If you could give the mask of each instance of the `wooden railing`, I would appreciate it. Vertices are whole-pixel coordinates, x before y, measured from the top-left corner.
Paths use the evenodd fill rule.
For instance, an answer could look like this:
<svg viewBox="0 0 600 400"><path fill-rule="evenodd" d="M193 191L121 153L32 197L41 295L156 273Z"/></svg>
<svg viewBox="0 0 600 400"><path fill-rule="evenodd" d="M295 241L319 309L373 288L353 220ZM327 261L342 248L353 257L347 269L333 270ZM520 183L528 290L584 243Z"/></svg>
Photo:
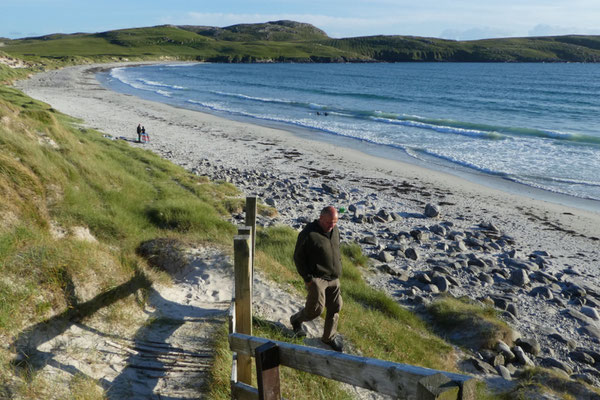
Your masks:
<svg viewBox="0 0 600 400"><path fill-rule="evenodd" d="M229 342L233 355L231 382L231 398L241 400L280 400L279 366L281 365L349 384L401 399L420 400L475 400L475 380L470 376L352 355L311 347L298 345L252 336L251 324L252 318L252 264L254 245L251 234L255 229L255 221L246 219L246 227L241 227L239 233L247 233L234 238L235 264L235 295L229 312ZM252 386L251 357L255 357L258 389ZM250 214L255 219L256 212Z"/></svg>

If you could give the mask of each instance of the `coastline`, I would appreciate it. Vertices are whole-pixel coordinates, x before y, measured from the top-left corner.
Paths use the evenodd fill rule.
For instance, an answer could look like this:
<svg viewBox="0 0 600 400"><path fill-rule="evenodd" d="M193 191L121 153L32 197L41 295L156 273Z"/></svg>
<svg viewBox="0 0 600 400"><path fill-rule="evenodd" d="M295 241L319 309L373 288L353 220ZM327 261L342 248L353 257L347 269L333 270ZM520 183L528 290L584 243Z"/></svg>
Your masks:
<svg viewBox="0 0 600 400"><path fill-rule="evenodd" d="M287 131L223 118L210 114L170 106L107 90L94 77L98 70L127 64L77 66L43 73L16 84L18 88L64 113L83 120L85 125L115 137L126 137L133 146L146 148L197 174L230 181L248 194L256 194L264 201L271 200L281 215L269 222L300 227L304 219L313 219L322 205L332 202L339 207L363 203L373 215L379 210L387 210L400 218L388 223L356 223L347 212L340 220L340 228L346 241L360 242L366 254L373 256L384 250L390 250L398 232L414 229L431 230L429 225L440 224L457 231L470 232L483 223L490 222L515 242L509 248L471 252L476 258L493 259L495 268L509 270L501 261L512 250L529 260L534 253L546 253L543 271L568 285L580 285L592 293L600 293L599 213L527 197L474 183L454 175L398 161L377 157L358 150L300 136ZM537 338L545 349L560 359L568 359L568 349L556 345L546 333L553 331L586 348L600 351L599 338L572 328L573 323L560 311L571 307L571 303L554 305L529 294L529 287L514 288L514 301L520 311L513 326L524 336ZM400 256L385 264L416 274L432 267L430 260L454 260L452 255L440 255L438 245L445 241L430 234L433 242L413 244L421 252L420 261L413 262ZM454 295L467 295L473 298L492 296L504 289L476 282L472 276L457 271L462 285L450 291ZM380 274L371 278L374 284L392 292L398 288L390 275ZM144 145L133 142L136 137L135 128L139 122L146 126L152 142ZM436 219L425 219L422 208L428 203L439 205L442 215ZM375 245L365 244L363 240L367 235L378 238ZM343 195L328 191L323 185L339 187ZM420 294L427 299L433 295L423 290ZM455 258L464 261L466 270L468 258ZM403 294L400 301L411 299ZM574 304L571 308L579 310L581 306Z"/></svg>

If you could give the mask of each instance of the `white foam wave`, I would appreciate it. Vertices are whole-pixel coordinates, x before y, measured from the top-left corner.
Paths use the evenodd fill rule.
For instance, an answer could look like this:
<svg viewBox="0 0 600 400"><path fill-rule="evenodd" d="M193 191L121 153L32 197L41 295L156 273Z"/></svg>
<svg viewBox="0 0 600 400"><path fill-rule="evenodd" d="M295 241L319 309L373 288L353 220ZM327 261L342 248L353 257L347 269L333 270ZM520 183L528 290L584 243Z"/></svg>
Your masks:
<svg viewBox="0 0 600 400"><path fill-rule="evenodd" d="M138 78L137 80L145 84L150 86L163 87L179 90L183 90L187 88L182 86L165 84L165 83L148 80L142 78Z"/></svg>
<svg viewBox="0 0 600 400"><path fill-rule="evenodd" d="M377 117L370 117L371 120L393 124L414 127L424 129L432 130L443 133L449 133L478 138L497 139L502 139L506 137L498 132L492 132L461 128L446 126L440 126L416 121L406 120L400 120Z"/></svg>

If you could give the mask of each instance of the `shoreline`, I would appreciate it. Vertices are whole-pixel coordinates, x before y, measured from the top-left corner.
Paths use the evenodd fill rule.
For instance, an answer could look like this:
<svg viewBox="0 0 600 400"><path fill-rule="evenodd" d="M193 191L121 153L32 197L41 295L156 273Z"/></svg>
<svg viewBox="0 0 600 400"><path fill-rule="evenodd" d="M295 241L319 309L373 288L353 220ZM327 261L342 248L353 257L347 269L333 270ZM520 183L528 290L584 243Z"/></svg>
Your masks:
<svg viewBox="0 0 600 400"><path fill-rule="evenodd" d="M146 148L196 174L230 181L247 195L255 194L279 211L277 218L261 218L262 225L281 224L299 228L325 205L364 210L341 213L339 223L343 241L359 243L365 254L373 259L375 265L366 279L405 306L413 309L436 298L437 293L431 284L423 285L416 277L446 270L456 284L447 285L446 291L455 297L466 296L477 300L507 295L517 310L508 321L523 337L536 339L542 346L541 357L551 357L570 363L568 347L552 338L555 334L584 348L600 352L600 322L578 318L583 305L568 291L574 287L586 288L589 308L600 308L600 238L600 214L492 189L449 174L370 155L358 150L300 137L287 131L227 119L107 90L95 79L95 70L109 65L87 65L46 72L17 83L18 88L64 113L82 119L85 125L116 138L126 137L133 146ZM140 122L147 127L151 140L147 145L134 143L136 126ZM424 207L429 203L439 206L440 215L431 219L424 214ZM527 281L514 283L512 273L524 269L528 276ZM542 287L553 293L553 298L543 298L533 293ZM422 232L424 239L411 239L413 231ZM407 257L406 249L416 250L418 258ZM233 215L231 221L238 224L240 215ZM492 226L497 233L488 236ZM581 371L585 367L572 363Z"/></svg>
<svg viewBox="0 0 600 400"><path fill-rule="evenodd" d="M283 122L271 121L255 117L220 111L209 110L171 101L171 99L158 96L151 92L147 93L143 91L129 90L118 81L111 83L110 68L103 68L97 78L102 86L107 89L118 93L135 96L148 101L153 101L234 121L287 132L306 140L329 143L335 146L356 150L371 156L391 161L396 161L429 170L433 172L449 174L474 184L520 196L584 210L600 214L600 200L592 198L580 197L551 190L520 182L511 178L474 169L426 154L418 156L409 154L403 149L356 138L348 137L317 129L287 124Z"/></svg>

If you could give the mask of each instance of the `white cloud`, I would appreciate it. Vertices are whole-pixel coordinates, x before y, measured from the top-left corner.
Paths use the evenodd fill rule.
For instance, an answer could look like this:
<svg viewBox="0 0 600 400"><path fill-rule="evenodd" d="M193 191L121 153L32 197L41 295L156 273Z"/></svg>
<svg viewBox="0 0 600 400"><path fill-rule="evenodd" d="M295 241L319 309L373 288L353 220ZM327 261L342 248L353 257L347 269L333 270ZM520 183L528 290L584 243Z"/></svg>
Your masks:
<svg viewBox="0 0 600 400"><path fill-rule="evenodd" d="M489 38L495 38L508 37L515 36L514 32L503 29L487 27L475 27L471 28L462 30L458 29L447 29L442 32L439 37L444 39L461 40L473 40Z"/></svg>
<svg viewBox="0 0 600 400"><path fill-rule="evenodd" d="M532 29L528 33L529 36L553 36L575 34L583 34L596 35L600 34L600 29L577 28L573 27L556 26L543 24L538 24Z"/></svg>

